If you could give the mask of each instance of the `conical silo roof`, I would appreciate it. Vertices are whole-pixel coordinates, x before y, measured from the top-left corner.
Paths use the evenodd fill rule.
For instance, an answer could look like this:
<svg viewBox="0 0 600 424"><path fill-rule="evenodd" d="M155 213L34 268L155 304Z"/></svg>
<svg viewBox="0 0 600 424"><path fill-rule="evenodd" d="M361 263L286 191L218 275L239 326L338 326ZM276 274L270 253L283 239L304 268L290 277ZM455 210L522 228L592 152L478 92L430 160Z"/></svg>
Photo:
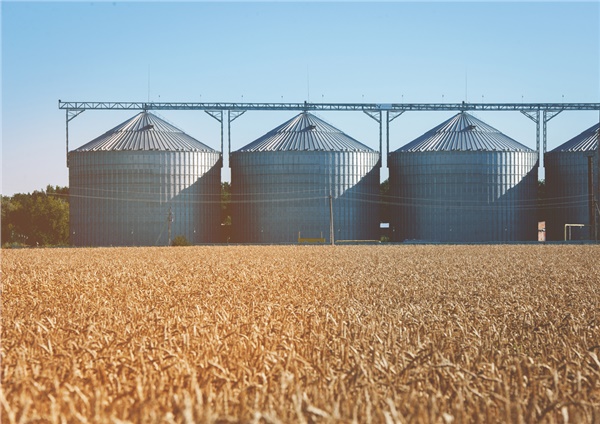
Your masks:
<svg viewBox="0 0 600 424"><path fill-rule="evenodd" d="M397 150L397 152L455 151L533 151L503 133L465 112L461 112L404 146Z"/></svg>
<svg viewBox="0 0 600 424"><path fill-rule="evenodd" d="M587 129L580 134L554 149L550 152L576 152L596 150L598 145L598 139L600 128L600 122Z"/></svg>
<svg viewBox="0 0 600 424"><path fill-rule="evenodd" d="M289 151L351 151L371 152L375 151L317 117L307 112L303 112L237 151L242 152Z"/></svg>
<svg viewBox="0 0 600 424"><path fill-rule="evenodd" d="M147 111L143 111L132 118L126 121L86 144L75 150L76 152L91 151L201 151L214 152L214 150L170 124Z"/></svg>

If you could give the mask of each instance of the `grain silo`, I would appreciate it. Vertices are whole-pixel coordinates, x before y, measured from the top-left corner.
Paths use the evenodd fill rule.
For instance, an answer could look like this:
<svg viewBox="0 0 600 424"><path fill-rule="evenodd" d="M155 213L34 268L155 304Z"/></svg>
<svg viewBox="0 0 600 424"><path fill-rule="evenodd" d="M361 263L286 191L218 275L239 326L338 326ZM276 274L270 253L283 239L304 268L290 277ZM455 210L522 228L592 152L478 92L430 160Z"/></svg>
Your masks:
<svg viewBox="0 0 600 424"><path fill-rule="evenodd" d="M191 243L216 242L220 228L220 153L210 148L154 115L144 111L81 147L69 152L70 217L71 243L77 246L167 245L170 237L182 235Z"/></svg>
<svg viewBox="0 0 600 424"><path fill-rule="evenodd" d="M246 146L231 154L231 173L233 212L232 217L236 241L252 243L280 243L297 242L299 238L324 239L330 243L330 212L332 212L334 240L371 240L378 237L379 217L378 205L380 169L378 153L308 112L303 112Z"/></svg>
<svg viewBox="0 0 600 424"><path fill-rule="evenodd" d="M469 114L461 112L389 155L390 181L390 201L394 203L391 222L394 241L417 240L435 242L478 242L535 240L537 236L536 217L537 166L538 154Z"/></svg>
<svg viewBox="0 0 600 424"><path fill-rule="evenodd" d="M567 233L567 238L576 239L593 239L595 235L590 234L594 210L593 204L590 212L590 189L598 185L598 133L600 124L596 124L560 146L545 154L545 176L547 197L546 202L547 219L546 224L547 240L565 240L565 224L582 224L586 227L572 227ZM589 184L588 161L591 156L593 171L592 185ZM596 189L595 197L599 195Z"/></svg>

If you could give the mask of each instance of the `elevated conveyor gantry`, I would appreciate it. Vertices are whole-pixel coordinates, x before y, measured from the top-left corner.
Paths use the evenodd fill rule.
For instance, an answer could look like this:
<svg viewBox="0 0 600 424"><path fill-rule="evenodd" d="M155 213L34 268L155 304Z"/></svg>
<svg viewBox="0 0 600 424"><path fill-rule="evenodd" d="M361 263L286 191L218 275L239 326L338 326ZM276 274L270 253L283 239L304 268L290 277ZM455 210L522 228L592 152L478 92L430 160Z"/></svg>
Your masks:
<svg viewBox="0 0 600 424"><path fill-rule="evenodd" d="M411 111L519 111L536 124L536 147L541 159L546 152L547 142L547 123L563 111L600 111L600 103L427 103L307 103L282 103L192 102L65 102L58 100L58 107L66 111L66 147L68 164L69 122L86 110L203 110L221 124L221 153L224 153L224 121L227 120L228 132L228 153L231 153L231 123L247 111L362 111L379 123L379 152L382 153L383 127L385 120L386 134L386 159L389 152L389 123L405 112Z"/></svg>

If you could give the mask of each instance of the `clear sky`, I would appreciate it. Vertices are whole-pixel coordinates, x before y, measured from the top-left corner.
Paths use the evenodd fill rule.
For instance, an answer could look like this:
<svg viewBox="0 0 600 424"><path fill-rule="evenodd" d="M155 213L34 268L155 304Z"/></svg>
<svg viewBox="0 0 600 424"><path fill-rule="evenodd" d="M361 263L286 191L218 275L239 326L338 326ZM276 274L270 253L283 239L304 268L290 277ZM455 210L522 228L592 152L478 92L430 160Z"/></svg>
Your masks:
<svg viewBox="0 0 600 424"><path fill-rule="evenodd" d="M65 110L58 110L58 101L82 101L297 102L461 102L600 102L600 1L578 2L271 2L193 2L171 3L145 2L1 2L2 23L2 195L27 192L53 185L69 185L65 153ZM70 122L70 149L77 148L136 114L136 111L87 111ZM232 124L232 150L239 149L294 115L298 112L248 112ZM409 112L392 121L390 151L398 148L450 117L456 112ZM158 111L158 115L215 149L220 149L220 124L203 112ZM372 148L378 148L379 125L361 112L322 112L317 115ZM535 148L535 124L518 112L475 112L475 116L526 145ZM598 112L563 112L548 123L548 149L554 148L599 121ZM229 172L225 168L222 179L229 180Z"/></svg>

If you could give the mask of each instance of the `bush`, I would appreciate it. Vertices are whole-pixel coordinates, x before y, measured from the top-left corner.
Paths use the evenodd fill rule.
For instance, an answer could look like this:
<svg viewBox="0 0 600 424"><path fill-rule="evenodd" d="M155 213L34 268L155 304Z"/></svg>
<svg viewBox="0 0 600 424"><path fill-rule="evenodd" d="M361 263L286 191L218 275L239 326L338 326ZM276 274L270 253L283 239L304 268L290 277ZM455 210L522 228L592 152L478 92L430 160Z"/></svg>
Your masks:
<svg viewBox="0 0 600 424"><path fill-rule="evenodd" d="M177 235L172 241L171 245L174 246L191 246L191 244L187 239L186 237L182 235Z"/></svg>
<svg viewBox="0 0 600 424"><path fill-rule="evenodd" d="M2 248L12 249L25 248L29 248L29 246L23 243L17 242L12 242L8 243L4 243L2 246Z"/></svg>

